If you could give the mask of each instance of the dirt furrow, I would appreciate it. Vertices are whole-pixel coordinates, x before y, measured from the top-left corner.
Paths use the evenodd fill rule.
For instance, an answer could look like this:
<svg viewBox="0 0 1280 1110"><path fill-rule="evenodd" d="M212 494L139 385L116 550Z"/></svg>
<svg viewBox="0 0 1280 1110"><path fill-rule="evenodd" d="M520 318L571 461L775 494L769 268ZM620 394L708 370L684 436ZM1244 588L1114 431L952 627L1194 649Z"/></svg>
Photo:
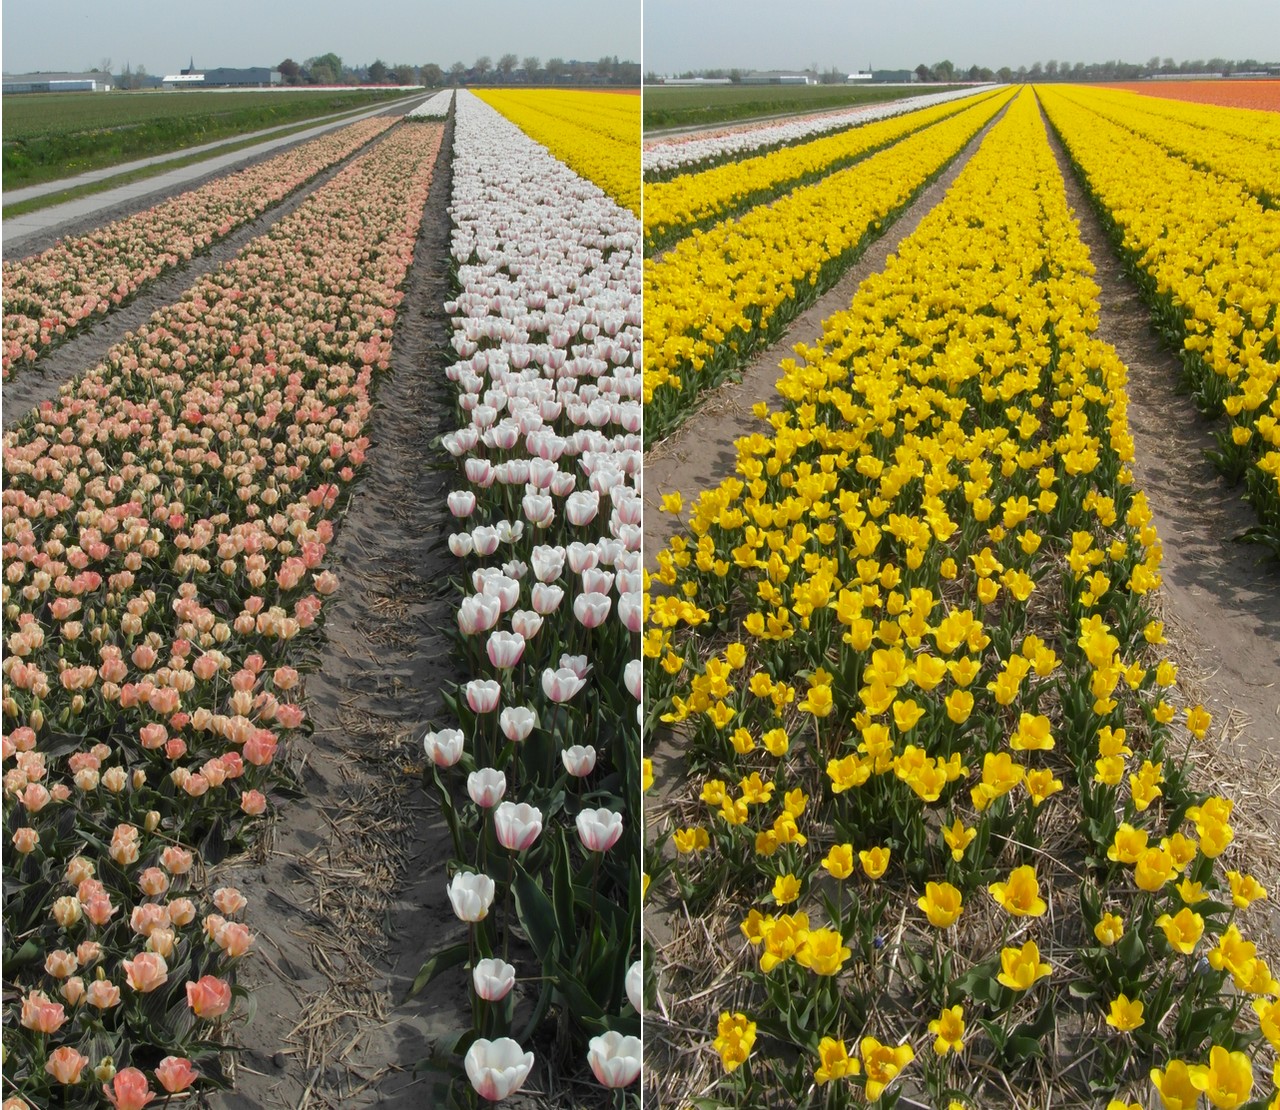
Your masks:
<svg viewBox="0 0 1280 1110"><path fill-rule="evenodd" d="M1211 423L1199 414L1190 398L1176 391L1182 363L1152 330L1150 312L1133 284L1061 145L1046 121L1049 138L1102 290L1099 337L1112 345L1129 370L1129 422L1135 445L1134 473L1138 484L1147 494L1164 548L1163 591L1166 625L1187 663L1195 660L1195 680L1215 721L1215 726L1248 762L1280 757L1280 572L1261 549L1235 543L1232 538L1257 522L1238 488L1228 487L1203 453L1214 445Z"/></svg>
<svg viewBox="0 0 1280 1110"><path fill-rule="evenodd" d="M453 405L440 368L446 363L448 268L451 124L439 158L393 343L392 372L379 384L366 470L330 551L341 588L325 609L325 639L307 683L305 701L315 732L293 743L290 759L303 795L283 802L269 845L228 867L228 877L249 896L258 952L239 977L257 1006L254 1018L237 1029L236 1090L213 1099L218 1110L419 1107L433 1104L432 1072L412 1072L430 1053L432 1039L470 1020L465 986L436 986L406 1006L404 998L423 960L460 926L446 899L444 865L452 849L447 827L422 792L420 737L427 721L444 719L438 689L454 675L445 628L453 616L445 581L456 565L441 539L449 529L445 498L451 484L432 441L452 426Z"/></svg>
<svg viewBox="0 0 1280 1110"><path fill-rule="evenodd" d="M235 256L246 244L269 231L272 226L295 210L346 166L386 137L385 132L298 188L293 194L191 260L156 279L129 302L37 360L33 366L20 368L13 380L3 385L2 429L7 430L41 404L56 397L61 387L79 374L97 365L114 345L147 323L155 311L174 303L201 278ZM35 250L44 250L68 234L80 234L204 184L222 174L215 174L164 194L147 196L145 203L101 212L84 226L66 229L35 245Z"/></svg>

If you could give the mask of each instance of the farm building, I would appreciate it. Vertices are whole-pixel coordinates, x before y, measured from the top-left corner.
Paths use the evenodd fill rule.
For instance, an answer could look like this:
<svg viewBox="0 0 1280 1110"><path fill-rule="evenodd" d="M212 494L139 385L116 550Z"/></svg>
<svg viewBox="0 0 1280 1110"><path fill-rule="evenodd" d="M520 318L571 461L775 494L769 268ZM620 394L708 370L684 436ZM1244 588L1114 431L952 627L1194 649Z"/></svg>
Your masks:
<svg viewBox="0 0 1280 1110"><path fill-rule="evenodd" d="M741 83L753 85L760 84L802 85L817 84L816 78L808 74L783 71L756 71L741 76Z"/></svg>
<svg viewBox="0 0 1280 1110"><path fill-rule="evenodd" d="M278 86L283 84L282 72L265 67L235 68L221 67L202 71L187 69L176 75L166 75L162 81L167 88L210 88Z"/></svg>
<svg viewBox="0 0 1280 1110"><path fill-rule="evenodd" d="M3 93L70 92L99 91L110 91L112 87L112 78L108 75L94 72L85 74L65 73L40 73L16 75L6 75L3 80Z"/></svg>

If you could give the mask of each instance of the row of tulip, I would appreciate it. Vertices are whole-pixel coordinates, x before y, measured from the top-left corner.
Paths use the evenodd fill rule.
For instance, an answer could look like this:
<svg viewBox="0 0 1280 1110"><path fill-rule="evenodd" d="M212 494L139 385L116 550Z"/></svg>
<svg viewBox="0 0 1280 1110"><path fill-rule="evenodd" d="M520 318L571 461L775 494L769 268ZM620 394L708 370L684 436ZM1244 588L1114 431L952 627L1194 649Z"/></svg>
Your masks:
<svg viewBox="0 0 1280 1110"><path fill-rule="evenodd" d="M1118 90L1074 86L1063 92L1077 104L1202 169L1239 183L1266 207L1280 205L1280 122L1273 120L1274 114L1163 101ZM1177 106L1174 114L1161 110L1166 103ZM1252 117L1263 117L1256 124Z"/></svg>
<svg viewBox="0 0 1280 1110"><path fill-rule="evenodd" d="M1280 209L1266 208L1242 184L1198 169L1154 143L1092 111L1078 93L1045 89L1040 92L1045 110L1153 310L1158 328L1170 344L1179 348L1195 401L1209 417L1229 416L1212 458L1227 478L1246 482L1246 495L1260 522L1245 536L1280 552L1280 349L1277 345L1277 310L1280 305Z"/></svg>
<svg viewBox="0 0 1280 1110"><path fill-rule="evenodd" d="M734 161L701 172L684 174L664 182L646 182L644 189L644 223L647 252L651 253L691 234L694 229L703 228L829 175L971 105L967 97L957 105L954 99L910 113L899 114L797 145L788 146L766 154ZM999 94L991 92L972 100L972 104Z"/></svg>
<svg viewBox="0 0 1280 1110"><path fill-rule="evenodd" d="M456 103L451 212L458 290L447 304L456 359L444 372L456 384L459 427L442 441L458 467L459 485L447 498L458 528L447 540L460 568L457 653L469 679L444 698L457 721L426 733L427 783L448 817L456 849L447 893L468 937L431 954L414 987L419 990L439 972L466 962L472 975L473 1025L455 1044L473 1086L485 1099L501 1099L521 1088L535 1067L546 1076L590 1068L600 1083L621 1092L639 1075L640 752L639 743L641 588L639 356L641 293L639 222L475 96L461 91ZM526 1045L551 1042L550 1058L538 1061Z"/></svg>
<svg viewBox="0 0 1280 1110"><path fill-rule="evenodd" d="M409 120L421 120L444 119L448 114L452 104L454 94L452 89L444 89L434 94L417 107L407 113L405 118Z"/></svg>
<svg viewBox="0 0 1280 1110"><path fill-rule="evenodd" d="M480 93L481 99L505 116L582 178L595 183L609 197L638 216L640 212L640 178L636 155L640 139L640 97L607 93L557 90L511 91L488 90Z"/></svg>
<svg viewBox="0 0 1280 1110"><path fill-rule="evenodd" d="M320 188L292 213L110 351L104 360L5 434L3 455L4 819L5 1108L103 1105L135 1110L153 1099L152 1081L170 1094L218 1079L219 1019L232 1007L234 968L255 943L241 917L246 901L233 887L215 888L209 870L267 809L280 739L304 723L296 649L338 583L323 564L343 497L365 455L374 376L387 366L391 333L442 134L440 127L399 128Z"/></svg>
<svg viewBox="0 0 1280 1110"><path fill-rule="evenodd" d="M1244 1106L1280 1044L1280 985L1240 930L1249 906L1267 893L1231 864L1231 801L1191 791L1183 746L1210 724L1203 707L1175 710L1176 667L1156 654L1163 628L1151 615L1162 550L1144 496L1133 485L1124 365L1095 336L1099 295L1031 92L1021 94L941 202L783 375L768 432L739 439L736 473L689 508L687 526L658 557L644 643L647 725L679 727L689 780L668 784L669 811L653 824L645 863L695 918L711 900L739 911L741 960L713 978L728 1008L710 1045L724 1065L719 1096L738 1105L893 1105L902 1092L931 1107L1082 1104L1129 1110L1151 1082L1167 1110Z"/></svg>
<svg viewBox="0 0 1280 1110"><path fill-rule="evenodd" d="M645 143L642 154L643 173L646 181L665 180L672 176L710 168L722 162L758 154L834 132L991 91L995 86L976 86L963 89L906 98L879 104L861 106L842 111L789 118L785 120L659 140Z"/></svg>
<svg viewBox="0 0 1280 1110"><path fill-rule="evenodd" d="M279 202L328 167L344 159L394 124L393 117L364 120L308 142L265 162L218 179L88 233L63 239L40 254L3 264L3 349L0 360L4 380L89 324L118 308L154 279L184 263Z"/></svg>
<svg viewBox="0 0 1280 1110"><path fill-rule="evenodd" d="M645 259L645 438L652 444L674 429L688 414L701 392L720 383L742 366L755 348L775 340L788 323L855 261L868 241L962 150L969 140L1010 100L1011 92L969 107L844 170L679 243L659 259Z"/></svg>

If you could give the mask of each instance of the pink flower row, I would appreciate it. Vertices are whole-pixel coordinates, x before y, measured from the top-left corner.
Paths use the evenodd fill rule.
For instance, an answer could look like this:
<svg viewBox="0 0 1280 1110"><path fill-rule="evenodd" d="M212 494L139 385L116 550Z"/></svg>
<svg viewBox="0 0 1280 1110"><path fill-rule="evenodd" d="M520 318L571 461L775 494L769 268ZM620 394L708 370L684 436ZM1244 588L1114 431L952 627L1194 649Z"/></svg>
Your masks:
<svg viewBox="0 0 1280 1110"><path fill-rule="evenodd" d="M441 138L440 128L399 128L241 252L5 437L3 515L5 571L4 796L6 881L40 875L46 904L34 935L45 977L14 973L25 994L19 1024L62 1041L24 1069L36 1092L47 1077L79 1075L70 1052L90 1052L88 1011L175 986L171 967L225 967L253 944L248 928L227 918L245 904L230 888L214 893L212 910L201 917L198 854L189 846L218 819L233 831L242 814L261 814L279 734L302 723L298 672L289 665L291 639L316 620L337 579L322 568L338 499L363 459L375 370L387 364L391 333ZM199 1020L214 1021L231 1003L227 981L212 974L186 982L187 1006ZM134 1067L106 1075L100 1061L93 1071L117 1106L145 1096L150 1080ZM114 831L101 859L88 847L102 827ZM91 963L107 973L86 987L76 972ZM65 836L67 809L74 810L72 841ZM169 1091L162 1064L155 1077Z"/></svg>
<svg viewBox="0 0 1280 1110"><path fill-rule="evenodd" d="M4 380L91 320L106 315L155 278L188 260L276 204L327 167L350 155L396 122L389 116L361 121L317 138L267 161L223 177L81 236L65 238L39 255L3 264L3 347L0 362Z"/></svg>

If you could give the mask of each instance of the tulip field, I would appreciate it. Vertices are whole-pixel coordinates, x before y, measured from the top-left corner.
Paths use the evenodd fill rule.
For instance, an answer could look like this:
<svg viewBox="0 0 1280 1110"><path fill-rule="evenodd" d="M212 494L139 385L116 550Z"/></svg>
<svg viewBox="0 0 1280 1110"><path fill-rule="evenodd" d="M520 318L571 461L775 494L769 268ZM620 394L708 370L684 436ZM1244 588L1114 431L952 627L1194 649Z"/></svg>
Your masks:
<svg viewBox="0 0 1280 1110"><path fill-rule="evenodd" d="M447 815L458 857L438 898L468 925L470 944L431 952L415 991L443 970L466 963L475 1025L456 1039L458 1079L489 1099L544 1082L554 1072L586 1077L603 1096L639 1074L639 955L640 301L639 220L469 93L458 100L453 148L441 154L441 123L364 123L5 268L6 373L38 362L43 352L334 162L377 140L287 215L7 432L4 441L5 1107L138 1106L223 1085L227 1022L249 1005L235 969L261 947L251 903L233 887L209 884L208 869L258 836L261 822L307 802L277 800L280 743L307 722L302 690L309 643L324 624L324 601L341 586L325 559L346 504L359 495L378 379L386 372L408 269L438 155L453 161L453 254L437 263L456 270L453 352L459 426L439 448L459 473L447 507L465 530L441 538L459 559L458 655L475 677L445 697L457 719L426 733L427 789ZM567 124L561 151L553 123L544 138L566 160L583 144ZM556 97L556 109L579 113L592 98ZM427 101L422 117L449 113L449 95ZM639 177L638 104L631 153ZM605 111L608 128L626 128L626 117Z"/></svg>
<svg viewBox="0 0 1280 1110"><path fill-rule="evenodd" d="M646 186L647 230L660 242L683 236L660 255L645 261L645 435L650 444L673 431L696 404L701 393L728 379L758 346L777 340L786 324L854 262L866 244L1005 106L1012 94L1003 90L871 123L836 136L696 173L687 183L681 179ZM703 230L699 225L723 212L725 217ZM704 189L709 201L689 200ZM823 228L821 239L811 234L814 226Z"/></svg>
<svg viewBox="0 0 1280 1110"><path fill-rule="evenodd" d="M1198 787L1187 754L1209 731L1210 714L1183 691L1160 616L1162 541L1135 473L1125 366L1098 334L1100 288L1068 203L1047 130L1056 129L1151 303L1153 321L1180 350L1208 411L1224 412L1223 467L1244 479L1262 529L1273 529L1276 444L1276 267L1266 186L1274 119L1093 89L1006 90L929 125L840 173L855 181L883 158L906 193L1007 105L942 200L782 368L776 412L759 401L760 430L737 439L734 471L690 504L674 493L661 500L682 526L651 559L644 640L647 753L669 771L650 786L645 870L674 930L697 954L648 968L666 1005L645 1019L648 1094L665 1105L1016 1107L1275 1107L1280 985L1258 949L1268 893L1234 843L1233 798ZM822 180L701 234L646 262L646 438L683 420L703 379L719 380L828 257L891 208L801 205Z"/></svg>
<svg viewBox="0 0 1280 1110"><path fill-rule="evenodd" d="M44 353L128 301L147 284L257 217L329 166L339 162L386 130L394 120L378 116L314 139L261 164L217 180L85 235L65 238L39 255L3 264L3 352L0 361L5 381Z"/></svg>

